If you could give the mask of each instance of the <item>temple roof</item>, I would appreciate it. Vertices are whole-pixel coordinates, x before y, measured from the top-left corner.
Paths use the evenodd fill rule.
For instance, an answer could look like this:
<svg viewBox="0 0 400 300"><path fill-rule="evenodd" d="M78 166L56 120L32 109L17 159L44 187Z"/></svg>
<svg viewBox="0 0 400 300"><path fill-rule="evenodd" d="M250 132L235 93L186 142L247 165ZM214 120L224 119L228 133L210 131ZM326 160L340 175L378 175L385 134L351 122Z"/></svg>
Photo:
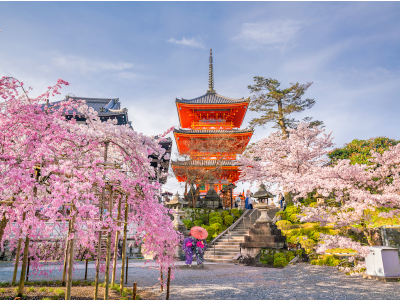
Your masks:
<svg viewBox="0 0 400 300"><path fill-rule="evenodd" d="M222 104L241 103L245 103L249 102L249 100L244 98L240 99L235 99L223 96L215 93L211 93L207 92L206 94L196 98L192 99L180 99L176 98L176 102L180 103L191 104Z"/></svg>
<svg viewBox="0 0 400 300"><path fill-rule="evenodd" d="M178 129L174 129L174 133L196 134L227 134L246 133L251 133L254 131L251 129L246 129L238 130L234 129L230 130L196 130Z"/></svg>
<svg viewBox="0 0 400 300"><path fill-rule="evenodd" d="M93 108L98 114L99 116L108 115L113 115L124 114L128 113L126 108L121 108L121 103L119 102L119 98L91 98L85 97L67 96L66 98L70 98L74 100L84 100L88 106ZM58 102L53 102L56 103Z"/></svg>

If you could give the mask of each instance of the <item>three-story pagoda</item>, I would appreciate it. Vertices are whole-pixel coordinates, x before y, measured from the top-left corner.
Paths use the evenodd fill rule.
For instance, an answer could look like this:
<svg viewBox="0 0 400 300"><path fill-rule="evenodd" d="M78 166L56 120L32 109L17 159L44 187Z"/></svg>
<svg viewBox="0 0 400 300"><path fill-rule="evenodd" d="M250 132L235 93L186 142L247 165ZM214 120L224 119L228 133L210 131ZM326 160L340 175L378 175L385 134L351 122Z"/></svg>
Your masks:
<svg viewBox="0 0 400 300"><path fill-rule="evenodd" d="M189 166L195 168L210 169L215 168L215 160L219 160L218 164L220 171L215 179L207 183L200 187L200 194L205 195L212 184L217 192L221 190L225 185L236 182L239 178L239 172L238 167L235 161L237 154L242 154L251 138L254 130L246 129L242 130L240 129L250 101L246 99L236 99L230 98L217 94L214 89L213 66L212 53L210 49L209 72L209 88L205 94L199 97L192 99L177 99L175 100L181 128L173 130L179 154L187 154L194 156L198 155L198 149L191 148L192 142L212 140L215 141L219 139L223 140L221 145L228 143L235 145L230 148L229 153L219 153L218 148L209 147L208 154L201 153L201 159L187 162L178 161L172 163L172 167L179 182L185 182L187 178L184 174L181 169Z"/></svg>

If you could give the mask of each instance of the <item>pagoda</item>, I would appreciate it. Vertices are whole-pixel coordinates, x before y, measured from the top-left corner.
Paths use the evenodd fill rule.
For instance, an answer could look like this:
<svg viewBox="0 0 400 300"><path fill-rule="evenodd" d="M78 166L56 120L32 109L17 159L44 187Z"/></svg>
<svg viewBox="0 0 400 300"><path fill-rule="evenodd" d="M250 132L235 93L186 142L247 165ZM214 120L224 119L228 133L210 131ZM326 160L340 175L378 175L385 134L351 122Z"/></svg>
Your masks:
<svg viewBox="0 0 400 300"><path fill-rule="evenodd" d="M213 63L212 50L210 50L209 67L209 88L205 94L193 99L176 99L176 106L180 123L180 128L174 130L174 135L179 154L183 154L191 156L201 155L201 160L183 161L172 162L172 167L179 182L186 182L184 172L178 170L186 167L209 169L214 168L217 159L220 171L216 177L200 187L200 196L206 195L211 185L217 193L230 183L236 182L239 178L239 173L238 166L235 161L238 154L242 154L250 140L254 131L250 129L240 129L249 104L249 99L236 99L230 98L217 94L214 88ZM208 154L200 153L192 147L190 141L213 141L226 138L233 144L238 146L232 148L229 153L219 153L218 149L214 148L209 150Z"/></svg>

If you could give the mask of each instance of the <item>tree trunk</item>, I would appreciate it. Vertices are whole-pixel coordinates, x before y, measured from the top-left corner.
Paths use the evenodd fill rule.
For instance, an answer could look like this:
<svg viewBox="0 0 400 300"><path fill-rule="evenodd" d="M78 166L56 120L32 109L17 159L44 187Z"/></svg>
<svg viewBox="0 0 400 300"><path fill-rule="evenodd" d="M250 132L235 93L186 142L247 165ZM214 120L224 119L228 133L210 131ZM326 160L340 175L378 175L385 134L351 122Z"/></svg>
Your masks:
<svg viewBox="0 0 400 300"><path fill-rule="evenodd" d="M15 259L15 263L13 276L12 285L15 283L17 274L18 266L19 265L20 253L21 249L22 239L20 238L18 242L17 250Z"/></svg>
<svg viewBox="0 0 400 300"><path fill-rule="evenodd" d="M66 244L64 256L63 277L62 275L62 286L66 286L66 275L68 264L68 250L70 245L69 240L69 238L71 230L71 224L70 220L68 220L69 226L68 232L66 240Z"/></svg>
<svg viewBox="0 0 400 300"><path fill-rule="evenodd" d="M115 285L116 273L117 264L118 250L119 233L119 231L116 232L115 241L114 253L113 262L113 267L112 276L111 285ZM119 197L118 208L118 215L117 219L120 220L121 216L121 206L122 194L120 198ZM118 222L118 226L120 226L120 222Z"/></svg>
<svg viewBox="0 0 400 300"><path fill-rule="evenodd" d="M75 235L74 226L75 220L75 216L74 214L72 222L70 222L71 233L73 234L73 238L69 241L69 251L68 274L66 287L65 300L69 300L71 299L72 279L72 273L74 262L74 247Z"/></svg>
<svg viewBox="0 0 400 300"><path fill-rule="evenodd" d="M277 103L278 105L278 123L281 128L282 132L282 133L284 136L284 138L287 138L289 135L287 130L286 125L283 120L284 119L283 114L283 106L282 101L280 98Z"/></svg>
<svg viewBox="0 0 400 300"><path fill-rule="evenodd" d="M106 258L106 268L105 279L105 283L104 300L108 300L109 296L109 271L110 267L111 249L111 232L109 231L107 235L107 239ZM113 193L112 188L111 186L109 193L109 211L110 217L112 220L113 200Z"/></svg>
<svg viewBox="0 0 400 300"><path fill-rule="evenodd" d="M20 277L20 279L18 291L18 296L21 298L24 290L24 285L25 281L27 264L28 260L29 250L29 245L30 239L28 235L27 236L25 240L24 251L24 253L22 267Z"/></svg>
<svg viewBox="0 0 400 300"><path fill-rule="evenodd" d="M120 291L122 292L124 288L124 271L126 255L126 248L127 230L128 210L129 209L128 202L128 197L126 198L125 209L125 213L124 222L125 220L124 227L123 239L122 252L122 264L121 268L120 287Z"/></svg>

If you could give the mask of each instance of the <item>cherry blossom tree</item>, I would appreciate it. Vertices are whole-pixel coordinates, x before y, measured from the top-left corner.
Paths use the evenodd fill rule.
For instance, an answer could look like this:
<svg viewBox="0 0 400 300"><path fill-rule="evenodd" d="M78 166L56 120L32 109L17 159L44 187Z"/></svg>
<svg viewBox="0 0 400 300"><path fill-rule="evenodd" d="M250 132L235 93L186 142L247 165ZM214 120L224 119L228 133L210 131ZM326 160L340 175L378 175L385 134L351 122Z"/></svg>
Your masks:
<svg viewBox="0 0 400 300"><path fill-rule="evenodd" d="M181 236L174 230L166 209L158 201L160 185L150 180L155 175L148 156L155 153L163 155L164 151L155 139L136 132L128 126L117 126L115 121L101 122L97 114L82 101L65 101L53 106L48 103L49 97L59 94L60 86L69 84L61 79L45 93L34 98L29 97L30 89L24 89L23 83L13 78L3 77L0 81L0 96L5 100L2 106L0 120L0 215L3 217L1 243L8 241L10 248L17 250L17 257L23 252L23 259L19 293L23 292L26 262L29 255L32 259L32 268L38 271L41 267L34 242L39 241L50 243L54 238L54 231L68 236L69 262L66 300L70 297L74 248L78 247L94 254L97 246L97 263L100 264L100 232L105 231L107 235L106 271L106 289L105 298L108 299L108 268L110 264L110 244L112 236L126 228L127 222L137 225L133 234L137 240L145 238L145 248L154 253L160 268L165 270L174 264L173 254ZM82 115L87 119L87 124L77 124L74 119L67 121L64 113L71 112ZM124 204L125 220L121 220L121 203ZM98 278L96 273L96 292Z"/></svg>

